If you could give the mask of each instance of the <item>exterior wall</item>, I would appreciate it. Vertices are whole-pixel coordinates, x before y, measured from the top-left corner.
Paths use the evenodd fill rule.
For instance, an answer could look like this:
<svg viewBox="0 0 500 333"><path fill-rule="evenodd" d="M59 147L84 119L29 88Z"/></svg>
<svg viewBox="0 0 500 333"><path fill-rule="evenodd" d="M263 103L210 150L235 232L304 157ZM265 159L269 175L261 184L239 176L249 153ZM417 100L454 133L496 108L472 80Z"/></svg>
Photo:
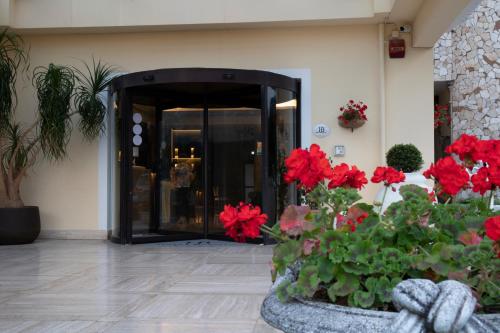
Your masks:
<svg viewBox="0 0 500 333"><path fill-rule="evenodd" d="M451 32L444 34L436 44L434 51L435 66L433 78L437 81L454 81L451 87L452 113L452 140L457 138L464 133L477 135L482 138L500 138L500 0L483 0L477 9L466 21Z"/></svg>
<svg viewBox="0 0 500 333"><path fill-rule="evenodd" d="M239 24L273 23L286 22L310 22L320 20L332 21L337 20L369 20L378 15L380 20L391 10L394 0L358 0L354 1L336 0L250 0L144 0L138 1L118 0L11 0L11 26L17 29L37 29L106 28L112 30L118 30L145 27L171 27L193 25Z"/></svg>
<svg viewBox="0 0 500 333"><path fill-rule="evenodd" d="M433 53L431 48L407 48L405 59L389 59L386 47L386 96L387 100L386 123L386 151L395 144L404 143L412 143L421 151L424 158L424 168L433 162L434 150L433 103ZM412 43L410 34L401 34L401 38L404 38L407 46Z"/></svg>
<svg viewBox="0 0 500 333"><path fill-rule="evenodd" d="M318 143L331 155L334 145L343 144L346 148L346 157L334 159L335 163L345 162L356 164L369 175L376 166L382 164L380 105L380 78L378 32L377 25L350 26L273 29L197 31L144 33L94 34L26 35L25 39L31 46L31 62L33 67L51 62L82 67L80 59L88 61L93 56L116 66L118 72L130 72L149 69L183 67L209 67L259 69L310 69L312 86L312 125L323 122L332 128L330 136L320 139L312 137L313 142ZM25 183L22 190L26 203L40 206L43 230L98 230L98 143L87 144L75 133L70 142L69 159L54 165L43 161ZM432 105L432 53L430 49L410 49L406 60L386 60L387 100L387 141L389 145L402 142L414 142L423 152L426 163L432 162L432 112L426 112ZM364 100L368 105L368 123L353 132L337 126L338 108L351 98ZM20 82L19 108L23 113L21 118L31 119L35 108L34 94L29 82ZM379 186L371 185L363 191L366 200L372 200Z"/></svg>

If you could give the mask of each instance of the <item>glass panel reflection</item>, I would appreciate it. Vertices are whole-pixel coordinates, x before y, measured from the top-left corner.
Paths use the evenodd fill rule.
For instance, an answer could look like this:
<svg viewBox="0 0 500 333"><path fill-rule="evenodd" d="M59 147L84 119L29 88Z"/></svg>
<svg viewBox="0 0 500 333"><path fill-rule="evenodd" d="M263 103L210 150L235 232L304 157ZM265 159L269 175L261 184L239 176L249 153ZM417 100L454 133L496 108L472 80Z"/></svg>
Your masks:
<svg viewBox="0 0 500 333"><path fill-rule="evenodd" d="M286 158L297 145L296 138L296 130L297 126L296 122L297 104L296 96L294 92L283 89L276 89L276 131L277 153L278 168L277 169L277 218L279 219L283 211L288 205L297 203L297 192L296 187L292 184L288 184L283 180L283 175L286 170L284 162Z"/></svg>
<svg viewBox="0 0 500 333"><path fill-rule="evenodd" d="M208 106L208 143L210 158L209 168L211 196L209 201L208 233L224 235L224 229L218 218L218 214L222 211L225 204L235 205L242 201L252 203L260 206L262 202L262 159L263 155L262 146L260 86L229 84L211 85L209 93Z"/></svg>
<svg viewBox="0 0 500 333"><path fill-rule="evenodd" d="M203 104L204 98L202 86L197 84L188 84L168 87L163 96L170 96L167 107L162 109L159 130L159 153L160 157L159 176L159 230L167 234L189 234L193 233L202 234L204 230L203 219L204 214L203 207Z"/></svg>

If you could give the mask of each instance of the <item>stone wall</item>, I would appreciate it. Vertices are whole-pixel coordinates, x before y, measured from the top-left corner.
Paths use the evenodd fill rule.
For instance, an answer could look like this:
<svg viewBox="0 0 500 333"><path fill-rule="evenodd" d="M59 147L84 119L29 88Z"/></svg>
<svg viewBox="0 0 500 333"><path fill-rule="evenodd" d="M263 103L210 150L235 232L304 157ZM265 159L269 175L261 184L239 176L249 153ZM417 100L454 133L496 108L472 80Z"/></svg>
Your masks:
<svg viewBox="0 0 500 333"><path fill-rule="evenodd" d="M435 81L454 81L450 89L452 105L452 140L457 138L464 133L476 135L481 138L487 139L491 138L500 139L500 0L483 0L473 14L462 24L450 32L444 34L436 44L434 50L434 57L435 61L434 76Z"/></svg>

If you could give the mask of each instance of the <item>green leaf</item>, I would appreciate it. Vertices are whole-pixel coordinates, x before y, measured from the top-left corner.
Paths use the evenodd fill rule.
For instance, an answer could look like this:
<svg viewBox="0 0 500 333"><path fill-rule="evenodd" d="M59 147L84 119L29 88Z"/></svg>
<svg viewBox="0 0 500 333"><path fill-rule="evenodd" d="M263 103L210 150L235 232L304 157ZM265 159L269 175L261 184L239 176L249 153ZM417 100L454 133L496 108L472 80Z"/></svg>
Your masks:
<svg viewBox="0 0 500 333"><path fill-rule="evenodd" d="M295 263L299 257L301 253L301 246L299 241L295 240L291 240L279 244L274 248L274 252L273 261L276 267L277 272L280 274L284 274L287 267Z"/></svg>
<svg viewBox="0 0 500 333"><path fill-rule="evenodd" d="M357 306L364 308L368 308L373 305L373 304L375 300L375 295L371 292L367 292L359 290L356 290L353 294L353 300Z"/></svg>
<svg viewBox="0 0 500 333"><path fill-rule="evenodd" d="M318 260L318 275L321 281L327 283L331 281L334 277L338 270L338 265L336 265L331 261L330 261L328 257L320 257Z"/></svg>
<svg viewBox="0 0 500 333"><path fill-rule="evenodd" d="M359 263L347 262L349 263L344 263L342 264L342 268L345 272L354 274L358 275L369 274L371 270L369 265L363 263Z"/></svg>
<svg viewBox="0 0 500 333"><path fill-rule="evenodd" d="M290 297L290 292L289 294L288 288L291 284L292 283L288 280L284 280L276 289L276 294L279 300L284 303L288 301Z"/></svg>
<svg viewBox="0 0 500 333"><path fill-rule="evenodd" d="M328 297L329 297L332 303L335 303L336 301L336 296L335 292L336 292L332 284L327 290Z"/></svg>
<svg viewBox="0 0 500 333"><path fill-rule="evenodd" d="M337 275L337 281L332 286L332 292L337 296L346 296L352 293L359 288L360 285L358 276L352 274L342 273Z"/></svg>
<svg viewBox="0 0 500 333"><path fill-rule="evenodd" d="M388 303L391 302L392 298L392 290L394 286L388 278L384 276L378 279L377 288L376 293L380 301L384 303Z"/></svg>
<svg viewBox="0 0 500 333"><path fill-rule="evenodd" d="M315 265L309 265L307 266L303 266L300 270L298 279L296 285L297 291L302 295L308 297L312 297L316 291L319 285L320 281L318 274L318 267Z"/></svg>

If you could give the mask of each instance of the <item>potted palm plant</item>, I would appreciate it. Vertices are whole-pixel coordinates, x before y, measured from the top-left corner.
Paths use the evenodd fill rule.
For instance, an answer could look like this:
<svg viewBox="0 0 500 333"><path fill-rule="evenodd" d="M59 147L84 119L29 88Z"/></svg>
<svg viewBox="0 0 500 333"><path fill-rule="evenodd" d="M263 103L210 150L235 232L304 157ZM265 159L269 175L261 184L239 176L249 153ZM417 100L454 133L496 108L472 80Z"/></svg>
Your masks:
<svg viewBox="0 0 500 333"><path fill-rule="evenodd" d="M20 36L6 29L0 32L0 244L20 244L34 242L40 231L40 219L38 207L24 205L20 191L21 182L38 160L43 158L54 161L62 160L67 155L67 147L72 131L73 123L77 122L79 130L89 141L99 136L104 128L106 108L99 96L106 88L111 79L112 68L98 61L93 61L91 65L85 64L86 71L83 72L75 68L52 64L34 68L32 75L32 82L36 92L37 102L37 116L31 124L24 124L17 121L15 115L17 107L16 81L20 74L29 72L29 57L26 46Z"/></svg>

